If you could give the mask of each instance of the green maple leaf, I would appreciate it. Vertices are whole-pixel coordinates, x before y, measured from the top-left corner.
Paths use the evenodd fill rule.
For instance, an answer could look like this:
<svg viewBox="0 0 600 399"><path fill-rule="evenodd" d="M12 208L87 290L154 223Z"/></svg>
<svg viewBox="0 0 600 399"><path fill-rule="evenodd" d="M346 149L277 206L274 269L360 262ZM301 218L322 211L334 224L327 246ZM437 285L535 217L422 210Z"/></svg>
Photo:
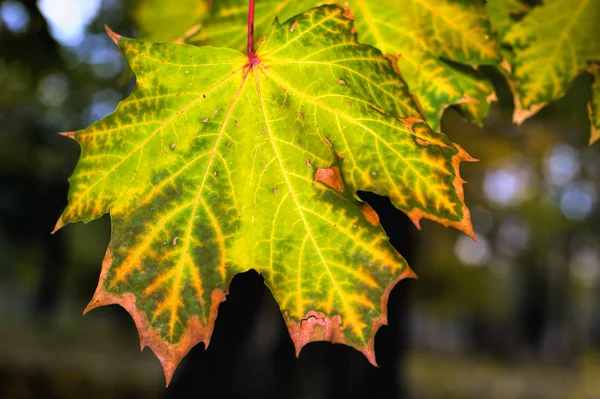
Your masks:
<svg viewBox="0 0 600 399"><path fill-rule="evenodd" d="M444 109L453 104L462 104L460 108L468 119L481 124L493 97L493 86L472 69L455 67L446 60L474 67L495 64L501 60L496 41L486 17L483 4L472 1L434 0L415 0L397 1L359 0L350 4L356 18L356 27L360 41L373 45L388 54L398 55L397 64L402 76L420 102L425 118L434 130L439 130L441 119Z"/></svg>
<svg viewBox="0 0 600 399"><path fill-rule="evenodd" d="M140 32L140 36L149 41L182 41L185 37L194 33L198 30L202 21L207 17L208 13L209 5L207 1L197 0L178 0L174 1L156 0L138 0L133 7L131 11L133 17Z"/></svg>
<svg viewBox="0 0 600 399"><path fill-rule="evenodd" d="M515 122L520 123L541 109L545 104L564 96L572 81L589 66L590 61L600 60L600 35L597 29L597 22L600 17L600 2L596 0L545 0L542 5L535 7L521 20L512 24L504 36L503 42L512 48L512 54L508 59L512 71L510 76L515 96L515 110L513 118Z"/></svg>
<svg viewBox="0 0 600 399"><path fill-rule="evenodd" d="M423 115L434 130L439 130L440 122L444 109L453 104L461 104L460 108L468 119L481 124L494 97L492 85L473 69L457 68L445 61L450 60L474 67L495 64L500 61L497 45L485 15L484 5L477 2L448 0L352 0L344 3L348 13L355 16L359 40L363 43L373 45L385 53L394 56L404 79L421 103ZM246 18L247 6L245 0L221 0L214 3L204 19L198 32L185 39L190 43L201 45L214 45L240 49L244 48L246 37ZM257 37L263 37L271 21L277 16L284 20L313 6L336 1L303 0L265 0L257 2L256 15L257 21L256 30ZM168 8L169 2L163 2L163 7Z"/></svg>
<svg viewBox="0 0 600 399"><path fill-rule="evenodd" d="M359 349L375 364L373 342L378 327L386 322L387 295L398 280L415 275L389 242L374 211L356 198L357 189L386 195L418 225L423 217L473 234L459 174L459 163L473 160L463 150L415 116L414 101L390 61L374 48L357 43L351 23L338 6L325 6L305 12L282 24L275 21L253 59L233 49L141 42L112 34L136 74L137 87L115 112L86 129L70 134L82 147L80 160L70 180L69 203L56 227L72 222L91 221L110 211L112 235L96 293L85 311L106 304L120 304L131 314L140 333L142 347L150 346L162 363L168 383L181 358L198 342L209 343L219 303L224 300L232 276L251 269L260 270L280 306L298 353L307 342L322 340L345 343Z"/></svg>

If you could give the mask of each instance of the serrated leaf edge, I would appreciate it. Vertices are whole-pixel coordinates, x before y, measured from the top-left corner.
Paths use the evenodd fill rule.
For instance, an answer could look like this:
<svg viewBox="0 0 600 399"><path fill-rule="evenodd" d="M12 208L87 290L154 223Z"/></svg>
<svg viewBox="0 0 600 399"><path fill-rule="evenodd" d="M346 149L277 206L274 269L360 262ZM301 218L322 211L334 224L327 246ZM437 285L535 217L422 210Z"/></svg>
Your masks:
<svg viewBox="0 0 600 399"><path fill-rule="evenodd" d="M287 327L295 347L297 358L304 346L312 342L319 341L327 341L336 344L347 344L340 326L341 324L341 316L337 314L330 317L321 312L311 310L300 321L290 320L286 320ZM373 321L371 332L367 345L362 347L353 347L363 354L373 366L378 367L375 354L374 342L376 334L380 327L387 324L387 306L390 293L397 283L406 278L419 279L416 274L407 264L405 269L396 279L389 283L380 299L380 307L381 315Z"/></svg>
<svg viewBox="0 0 600 399"><path fill-rule="evenodd" d="M136 300L133 294L127 293L120 296L106 292L103 287L113 261L110 243L104 258L97 288L90 302L83 311L84 315L91 310L99 307L116 304L124 308L131 315L139 334L141 351L147 346L152 350L161 363L165 377L167 388L171 380L174 372L180 362L190 349L202 341L208 348L212 334L220 303L224 301L227 293L219 289L213 290L211 296L211 305L208 323L205 327L197 316L191 316L186 329L179 341L175 344L170 345L163 340L155 329L151 328L144 313L136 308Z"/></svg>

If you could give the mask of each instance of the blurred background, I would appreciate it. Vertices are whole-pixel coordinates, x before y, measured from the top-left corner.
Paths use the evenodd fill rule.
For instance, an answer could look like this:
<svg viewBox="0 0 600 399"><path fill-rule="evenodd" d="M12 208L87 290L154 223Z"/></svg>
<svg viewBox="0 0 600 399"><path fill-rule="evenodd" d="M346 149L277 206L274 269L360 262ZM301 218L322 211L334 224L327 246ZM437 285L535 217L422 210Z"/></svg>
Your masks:
<svg viewBox="0 0 600 399"><path fill-rule="evenodd" d="M210 348L194 347L178 369L167 391L159 362L148 349L140 353L137 332L125 310L115 306L100 308L83 317L82 311L95 290L110 231L108 215L90 224L69 225L54 235L49 234L66 203L68 180L79 156L78 144L55 133L81 129L107 114L131 91L134 83L122 56L104 32L103 24L124 35L135 36L129 2L122 0L0 0L0 398L156 398L165 397L314 398L349 397L429 398L600 398L600 156L599 144L588 148L589 128L586 105L590 97L591 76L580 75L565 98L549 106L519 127L511 125L512 100L507 85L493 69L483 70L495 83L500 101L494 104L483 127L468 124L452 108L445 113L442 130L481 162L462 166L467 200L479 243L458 232L427 221L420 232L384 198L362 193L380 215L394 246L408 259L421 280L400 282L389 297L389 326L382 327L376 338L377 370L360 353L342 345L316 343L306 346L298 359L274 299L257 273L250 272L234 277L227 301L221 305Z"/></svg>

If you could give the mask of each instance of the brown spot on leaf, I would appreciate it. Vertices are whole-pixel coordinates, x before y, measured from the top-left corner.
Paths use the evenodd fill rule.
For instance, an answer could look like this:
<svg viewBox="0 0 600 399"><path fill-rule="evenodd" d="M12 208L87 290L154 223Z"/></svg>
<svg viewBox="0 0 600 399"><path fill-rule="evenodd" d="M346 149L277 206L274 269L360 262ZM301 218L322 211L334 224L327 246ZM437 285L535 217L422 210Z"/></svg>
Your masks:
<svg viewBox="0 0 600 399"><path fill-rule="evenodd" d="M304 120L304 117L302 113L300 112L298 112L298 117L303 120Z"/></svg>
<svg viewBox="0 0 600 399"><path fill-rule="evenodd" d="M417 144L421 145L422 146L430 146L431 144L431 143L425 140L423 140L417 137L415 140L416 140Z"/></svg>
<svg viewBox="0 0 600 399"><path fill-rule="evenodd" d="M206 118L202 120L203 123L207 123L209 120L209 118Z"/></svg>
<svg viewBox="0 0 600 399"><path fill-rule="evenodd" d="M414 123L421 123L425 121L422 118L411 116L408 117L404 118L399 118L397 119L401 122L412 132Z"/></svg>
<svg viewBox="0 0 600 399"><path fill-rule="evenodd" d="M354 21L355 19L355 15L354 17L353 11L349 6L348 2L345 2L343 7L344 11L343 16L348 19Z"/></svg>
<svg viewBox="0 0 600 399"><path fill-rule="evenodd" d="M233 126L237 127L239 123L239 120L236 120L235 125Z"/></svg>
<svg viewBox="0 0 600 399"><path fill-rule="evenodd" d="M176 235L173 239L172 243L174 247L177 243L178 238Z"/></svg>
<svg viewBox="0 0 600 399"><path fill-rule="evenodd" d="M274 195L278 194L277 193L277 187L274 187L273 190Z"/></svg>
<svg viewBox="0 0 600 399"><path fill-rule="evenodd" d="M343 181L341 177L340 170L338 166L333 166L329 168L318 168L315 174L314 181L312 182L321 182L337 192L344 192L344 185Z"/></svg>
<svg viewBox="0 0 600 399"><path fill-rule="evenodd" d="M339 79L338 82L339 84L344 85L347 83L342 79Z"/></svg>
<svg viewBox="0 0 600 399"><path fill-rule="evenodd" d="M293 32L294 32L294 31L298 25L297 21L294 21L290 28L290 33Z"/></svg>
<svg viewBox="0 0 600 399"><path fill-rule="evenodd" d="M342 159L343 159L345 158L343 154L339 152L337 152L337 156Z"/></svg>
<svg viewBox="0 0 600 399"><path fill-rule="evenodd" d="M176 145L175 143L172 143L171 146L172 149L174 149Z"/></svg>
<svg viewBox="0 0 600 399"><path fill-rule="evenodd" d="M365 202L361 205L361 209L363 214L365 218L371 225L376 226L380 226L380 220L378 215L375 211L369 204Z"/></svg>
<svg viewBox="0 0 600 399"><path fill-rule="evenodd" d="M307 157L306 159L305 157L305 160L307 167L312 168L313 166Z"/></svg>
<svg viewBox="0 0 600 399"><path fill-rule="evenodd" d="M331 148L332 148L332 143L325 137L323 137L323 139L327 145Z"/></svg>

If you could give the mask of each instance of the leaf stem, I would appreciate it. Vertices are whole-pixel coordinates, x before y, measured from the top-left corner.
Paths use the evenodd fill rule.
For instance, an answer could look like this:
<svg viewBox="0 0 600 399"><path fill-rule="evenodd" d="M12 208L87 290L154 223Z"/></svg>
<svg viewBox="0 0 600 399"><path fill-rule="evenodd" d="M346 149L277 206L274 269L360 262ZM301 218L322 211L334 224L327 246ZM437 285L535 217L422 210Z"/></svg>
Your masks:
<svg viewBox="0 0 600 399"><path fill-rule="evenodd" d="M248 23L248 36L247 40L248 52L248 56L251 62L255 59L254 46L254 20L255 0L249 0Z"/></svg>

